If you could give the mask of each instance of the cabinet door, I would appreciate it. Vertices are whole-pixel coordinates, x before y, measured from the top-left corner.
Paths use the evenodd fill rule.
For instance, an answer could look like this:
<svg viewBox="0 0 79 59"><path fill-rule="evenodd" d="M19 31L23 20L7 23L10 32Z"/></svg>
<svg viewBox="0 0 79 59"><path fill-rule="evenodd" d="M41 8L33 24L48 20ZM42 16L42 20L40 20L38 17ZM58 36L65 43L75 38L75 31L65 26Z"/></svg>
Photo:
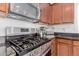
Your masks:
<svg viewBox="0 0 79 59"><path fill-rule="evenodd" d="M71 45L66 44L62 43L58 43L57 46L57 55L60 56L68 56L72 55L72 50L70 49L72 49Z"/></svg>
<svg viewBox="0 0 79 59"><path fill-rule="evenodd" d="M50 16L49 10L50 10L49 4L44 4L40 6L45 6L41 8L41 22L46 23L47 24L51 22L49 18Z"/></svg>
<svg viewBox="0 0 79 59"><path fill-rule="evenodd" d="M1 12L8 13L9 8L8 10L9 7L9 4L5 3L0 3L0 10Z"/></svg>
<svg viewBox="0 0 79 59"><path fill-rule="evenodd" d="M63 39L58 38L57 41L57 55L60 56L72 56L72 41L71 40Z"/></svg>
<svg viewBox="0 0 79 59"><path fill-rule="evenodd" d="M60 24L62 19L62 5L60 4L55 4L51 6L52 10L51 8L52 12L52 17L51 15L52 19L52 24Z"/></svg>
<svg viewBox="0 0 79 59"><path fill-rule="evenodd" d="M53 39L51 45L51 54L52 56L56 56L56 41L57 40Z"/></svg>
<svg viewBox="0 0 79 59"><path fill-rule="evenodd" d="M73 46L73 56L79 56L79 46Z"/></svg>
<svg viewBox="0 0 79 59"><path fill-rule="evenodd" d="M61 22L66 23L73 23L74 19L74 4L72 3L64 3L63 6L63 21Z"/></svg>
<svg viewBox="0 0 79 59"><path fill-rule="evenodd" d="M6 8L6 4L4 3L0 3L0 11L5 12Z"/></svg>
<svg viewBox="0 0 79 59"><path fill-rule="evenodd" d="M73 41L73 56L79 56L79 41Z"/></svg>

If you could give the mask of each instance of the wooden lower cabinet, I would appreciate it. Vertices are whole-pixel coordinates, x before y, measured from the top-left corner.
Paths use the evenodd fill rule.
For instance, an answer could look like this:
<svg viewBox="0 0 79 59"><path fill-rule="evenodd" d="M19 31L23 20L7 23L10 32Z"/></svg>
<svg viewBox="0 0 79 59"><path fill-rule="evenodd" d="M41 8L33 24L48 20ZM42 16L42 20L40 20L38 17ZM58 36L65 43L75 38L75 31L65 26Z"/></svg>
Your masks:
<svg viewBox="0 0 79 59"><path fill-rule="evenodd" d="M73 41L73 56L79 56L79 41Z"/></svg>
<svg viewBox="0 0 79 59"><path fill-rule="evenodd" d="M54 56L72 56L73 55L73 51L72 40L63 39L57 38L58 39L52 40L52 44L51 47L52 45L51 51L51 55Z"/></svg>
<svg viewBox="0 0 79 59"><path fill-rule="evenodd" d="M76 40L68 39L56 38L57 39L53 39L52 42L51 47L52 45L51 50L51 55L54 56L79 56L79 41L75 39Z"/></svg>
<svg viewBox="0 0 79 59"><path fill-rule="evenodd" d="M73 46L73 56L79 56L79 46Z"/></svg>
<svg viewBox="0 0 79 59"><path fill-rule="evenodd" d="M72 46L67 44L62 43L58 43L57 46L57 56L71 56L72 54Z"/></svg>
<svg viewBox="0 0 79 59"><path fill-rule="evenodd" d="M51 56L56 56L56 43L55 39L53 39L51 45Z"/></svg>
<svg viewBox="0 0 79 59"><path fill-rule="evenodd" d="M70 40L58 38L57 41L57 56L71 56L72 54L72 41Z"/></svg>

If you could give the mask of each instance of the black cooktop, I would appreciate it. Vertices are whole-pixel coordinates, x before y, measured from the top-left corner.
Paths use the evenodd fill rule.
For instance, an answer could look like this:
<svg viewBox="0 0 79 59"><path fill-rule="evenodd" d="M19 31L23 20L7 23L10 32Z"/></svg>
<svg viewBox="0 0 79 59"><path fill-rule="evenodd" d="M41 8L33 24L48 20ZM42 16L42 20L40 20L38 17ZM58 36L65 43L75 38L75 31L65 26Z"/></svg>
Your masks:
<svg viewBox="0 0 79 59"><path fill-rule="evenodd" d="M16 53L17 57L19 55L23 55L35 48L49 41L47 38L42 38L39 36L34 37L30 36L32 37L28 37L18 38L14 38L14 40L12 36L12 38L10 37L12 39L7 40L7 44L11 47L14 47L11 49L14 49Z"/></svg>

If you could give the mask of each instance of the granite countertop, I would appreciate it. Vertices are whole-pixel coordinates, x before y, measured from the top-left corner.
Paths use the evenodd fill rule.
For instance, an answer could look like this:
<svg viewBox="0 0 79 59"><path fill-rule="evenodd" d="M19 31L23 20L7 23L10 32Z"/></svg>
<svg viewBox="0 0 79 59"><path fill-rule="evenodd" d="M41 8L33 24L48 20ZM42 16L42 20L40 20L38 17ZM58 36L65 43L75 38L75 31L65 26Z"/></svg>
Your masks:
<svg viewBox="0 0 79 59"><path fill-rule="evenodd" d="M54 33L55 37L62 38L72 39L75 40L79 40L79 34L77 33L62 33L56 32Z"/></svg>

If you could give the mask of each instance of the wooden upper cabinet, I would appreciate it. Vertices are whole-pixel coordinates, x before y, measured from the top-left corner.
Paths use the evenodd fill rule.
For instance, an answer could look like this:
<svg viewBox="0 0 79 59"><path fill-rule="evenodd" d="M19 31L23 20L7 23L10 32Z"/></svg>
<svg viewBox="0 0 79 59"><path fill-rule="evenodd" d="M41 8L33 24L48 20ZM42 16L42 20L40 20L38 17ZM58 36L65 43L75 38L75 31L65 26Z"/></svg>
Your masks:
<svg viewBox="0 0 79 59"><path fill-rule="evenodd" d="M9 8L9 4L7 3L0 3L0 12L8 13Z"/></svg>
<svg viewBox="0 0 79 59"><path fill-rule="evenodd" d="M42 8L41 6L41 22L46 23L47 24L51 22L50 20L51 18L50 19L50 14L49 10L50 12L50 8L49 4L45 3L46 4L41 4Z"/></svg>
<svg viewBox="0 0 79 59"><path fill-rule="evenodd" d="M51 5L50 5L46 3L44 4L40 4L42 7L41 12L42 10L41 15L41 22L48 24L58 24L69 23L73 23L74 21L74 3L55 3Z"/></svg>
<svg viewBox="0 0 79 59"><path fill-rule="evenodd" d="M5 12L6 10L6 4L4 3L0 3L0 11Z"/></svg>
<svg viewBox="0 0 79 59"><path fill-rule="evenodd" d="M51 18L52 21L52 24L60 24L62 20L62 5L60 4L55 4L51 6L52 15L51 13L52 20Z"/></svg>
<svg viewBox="0 0 79 59"><path fill-rule="evenodd" d="M8 15L9 9L9 4L7 3L0 3L0 17L6 17Z"/></svg>
<svg viewBox="0 0 79 59"><path fill-rule="evenodd" d="M74 3L64 3L63 5L62 3L63 9L63 19L62 23L73 23L74 21Z"/></svg>
<svg viewBox="0 0 79 59"><path fill-rule="evenodd" d="M51 13L52 20L52 24L58 24L69 23L73 23L74 21L74 3L57 3L51 6L52 15Z"/></svg>

